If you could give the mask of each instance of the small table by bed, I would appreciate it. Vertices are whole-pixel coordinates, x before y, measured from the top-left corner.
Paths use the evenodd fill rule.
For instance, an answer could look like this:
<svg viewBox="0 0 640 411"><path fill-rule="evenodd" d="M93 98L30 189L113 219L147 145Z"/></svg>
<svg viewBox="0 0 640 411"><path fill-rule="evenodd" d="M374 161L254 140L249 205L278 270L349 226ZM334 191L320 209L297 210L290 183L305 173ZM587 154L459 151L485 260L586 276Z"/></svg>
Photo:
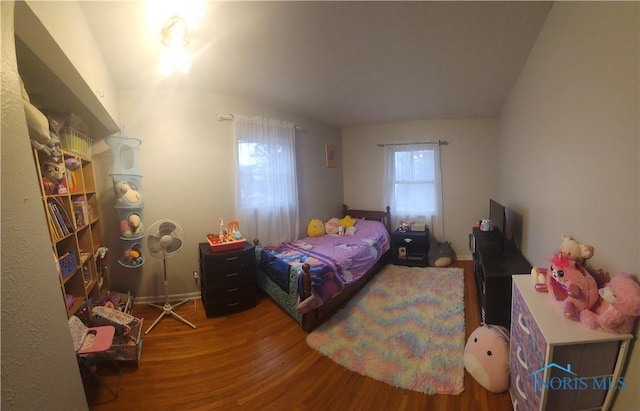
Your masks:
<svg viewBox="0 0 640 411"><path fill-rule="evenodd" d="M391 236L392 250L392 262L394 265L415 266L426 267L428 260L427 258L429 249L429 232L427 228L425 231L402 231L399 229L393 232Z"/></svg>

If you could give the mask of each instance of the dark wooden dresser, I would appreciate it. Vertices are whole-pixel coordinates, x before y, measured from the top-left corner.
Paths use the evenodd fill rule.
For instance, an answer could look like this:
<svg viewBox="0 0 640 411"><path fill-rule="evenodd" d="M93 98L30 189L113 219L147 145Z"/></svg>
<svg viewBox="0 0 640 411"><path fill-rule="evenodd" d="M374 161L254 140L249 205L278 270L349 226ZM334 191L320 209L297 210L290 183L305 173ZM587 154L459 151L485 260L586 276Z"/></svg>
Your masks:
<svg viewBox="0 0 640 411"><path fill-rule="evenodd" d="M219 252L212 252L208 243L199 243L199 257L202 301L207 317L219 317L249 309L256 305L257 291L257 267L254 246L247 242L242 249Z"/></svg>

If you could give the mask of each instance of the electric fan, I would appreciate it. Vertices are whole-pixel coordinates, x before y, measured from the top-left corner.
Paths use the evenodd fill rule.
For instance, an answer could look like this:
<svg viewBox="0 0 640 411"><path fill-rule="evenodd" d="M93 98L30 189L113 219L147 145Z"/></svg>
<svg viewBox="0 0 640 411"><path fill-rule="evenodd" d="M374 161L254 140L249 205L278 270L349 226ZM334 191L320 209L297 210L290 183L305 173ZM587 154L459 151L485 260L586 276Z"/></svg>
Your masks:
<svg viewBox="0 0 640 411"><path fill-rule="evenodd" d="M148 303L148 305L161 309L162 312L144 334L148 334L159 322L164 317L170 315L193 328L197 327L173 311L174 309L190 300L186 299L175 305L171 305L169 301L168 292L167 264L166 259L180 251L182 247L184 236L184 232L180 225L173 221L166 219L162 219L153 223L145 232L145 242L149 255L163 260L164 281L165 295L165 301L163 306L155 304Z"/></svg>

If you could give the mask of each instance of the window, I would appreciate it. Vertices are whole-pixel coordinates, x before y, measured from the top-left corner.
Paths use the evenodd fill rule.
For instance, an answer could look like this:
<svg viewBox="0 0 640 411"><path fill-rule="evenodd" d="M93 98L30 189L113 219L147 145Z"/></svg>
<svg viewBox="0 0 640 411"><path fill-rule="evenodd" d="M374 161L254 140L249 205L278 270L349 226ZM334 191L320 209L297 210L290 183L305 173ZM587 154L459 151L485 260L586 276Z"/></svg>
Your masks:
<svg viewBox="0 0 640 411"><path fill-rule="evenodd" d="M440 200L439 148L423 144L403 144L386 146L386 155L385 169L386 179L385 192L387 203L390 207L394 226L398 226L401 220L406 222L419 221L430 223L433 217L439 215Z"/></svg>
<svg viewBox="0 0 640 411"><path fill-rule="evenodd" d="M256 117L250 118L235 115L234 124L234 134L237 155L236 192L236 216L245 238L259 238L263 244L273 244L297 239L299 225L298 216L297 181L295 163L295 129L292 123Z"/></svg>

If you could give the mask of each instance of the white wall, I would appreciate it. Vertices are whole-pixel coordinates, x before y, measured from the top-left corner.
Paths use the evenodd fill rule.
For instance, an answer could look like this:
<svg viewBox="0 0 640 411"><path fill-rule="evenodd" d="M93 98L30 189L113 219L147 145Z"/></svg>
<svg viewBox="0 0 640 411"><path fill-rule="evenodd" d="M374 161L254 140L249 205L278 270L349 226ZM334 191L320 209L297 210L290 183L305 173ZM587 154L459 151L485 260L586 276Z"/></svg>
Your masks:
<svg viewBox="0 0 640 411"><path fill-rule="evenodd" d="M7 410L47 409L86 410L87 406L67 322L66 312L62 298L48 232L44 227L45 217L27 129L16 64L14 35L13 2L0 2L2 38L1 86L2 116L1 124L2 176L2 241L1 250L2 272L1 276L2 324L2 381L1 408Z"/></svg>
<svg viewBox="0 0 640 411"><path fill-rule="evenodd" d="M449 144L441 147L441 157L443 186L444 233L442 227L442 221L435 221L431 229L433 237L439 241L450 241L459 259L469 259L468 237L473 222L488 216L489 206L489 198L497 193L497 174L498 154L496 149L497 133L497 119L467 119L465 120L432 120L343 129L344 173L344 199L350 207L360 209L384 209L385 205L383 188L384 162L384 148L378 147L379 143L395 143L446 140Z"/></svg>
<svg viewBox="0 0 640 411"><path fill-rule="evenodd" d="M327 217L329 213L339 214L343 200L342 171L340 157L336 168L325 168L324 144L333 144L341 152L341 136L339 130L268 105L208 92L168 90L121 90L118 96L118 107L125 135L143 140L139 152L139 167L142 173L143 215L146 226L161 218L175 219L184 227L186 238L183 250L168 261L170 294L175 295L194 293L197 289L191 272L198 270L198 243L206 241L206 234L217 230L220 216L227 221L235 218L235 195L232 121L217 121L218 114L235 113L250 116L262 116L295 122L299 127L296 136L296 145L300 208L300 234L306 233L307 223L312 216ZM114 261L121 251L118 224L111 181L108 175L112 166L112 155L106 143L102 141L94 143L94 162L97 168L98 186L101 205L102 231ZM164 295L161 261L148 256L142 268L130 269L111 263L111 282L114 289L131 291L135 296L150 299Z"/></svg>
<svg viewBox="0 0 640 411"><path fill-rule="evenodd" d="M500 199L522 212L526 223L523 252L533 265L545 265L559 243L559 234L565 233L595 246L595 255L590 261L591 266L604 269L615 275L621 272L640 274L640 238L639 67L639 4L635 2L626 3L592 2L556 2L553 7L500 118ZM640 372L640 354L636 338L626 376L628 388L620 392L615 409L635 409L640 399L637 390Z"/></svg>

